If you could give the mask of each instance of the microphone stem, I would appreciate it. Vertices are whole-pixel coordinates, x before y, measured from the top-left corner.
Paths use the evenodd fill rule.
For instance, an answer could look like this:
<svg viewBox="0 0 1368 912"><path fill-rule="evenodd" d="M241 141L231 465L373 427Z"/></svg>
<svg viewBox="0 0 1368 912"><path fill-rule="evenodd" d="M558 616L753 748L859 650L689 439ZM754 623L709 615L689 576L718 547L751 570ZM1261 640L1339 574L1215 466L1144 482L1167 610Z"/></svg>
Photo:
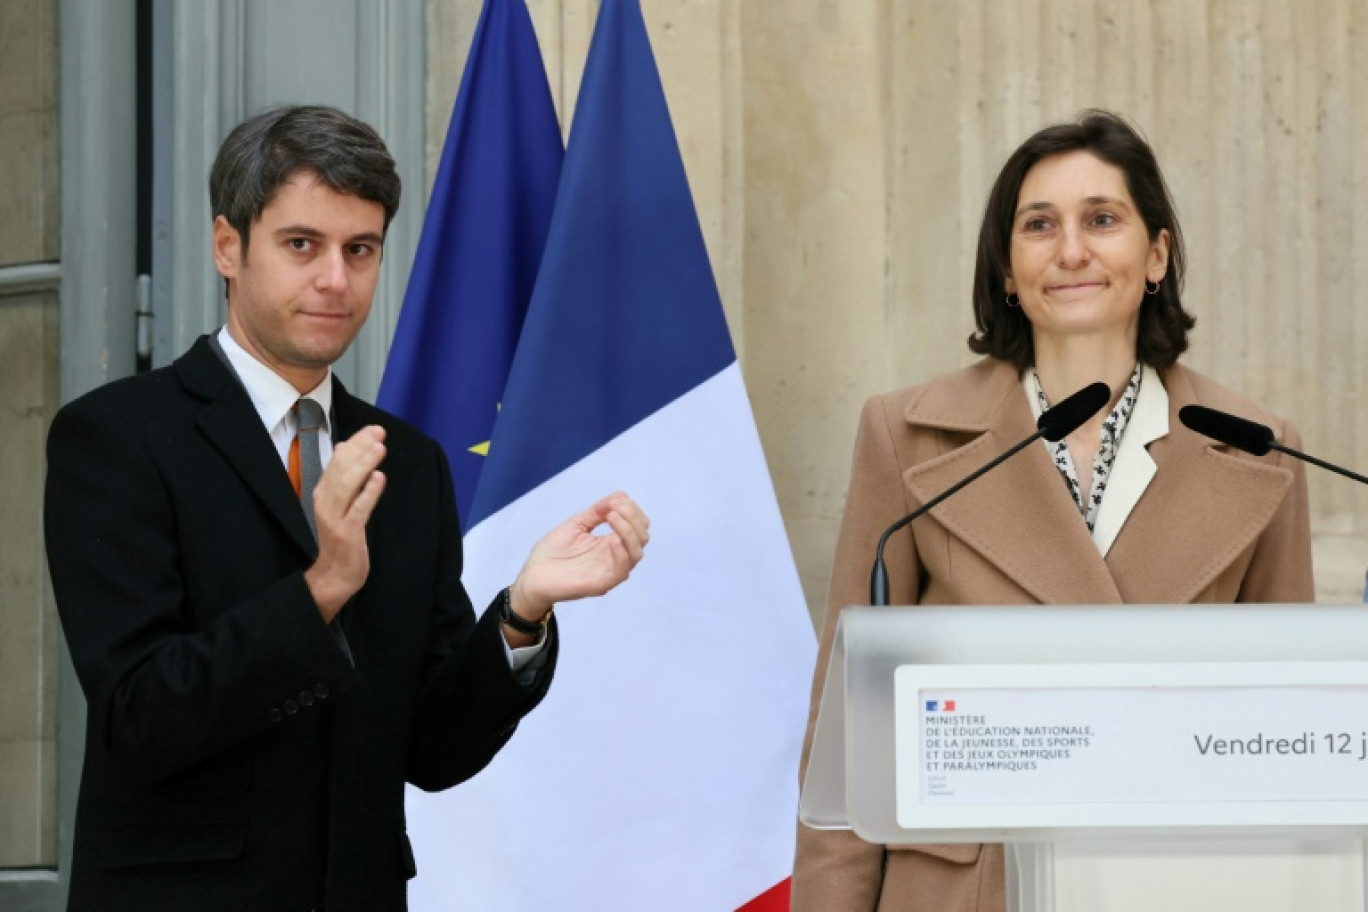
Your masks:
<svg viewBox="0 0 1368 912"><path fill-rule="evenodd" d="M879 539L871 582L871 606L887 606L889 597L887 573L884 561L884 553L886 542L893 533L903 528L941 503L960 490L1044 436L1045 431L1038 431L995 458L973 473L929 501L888 528Z"/></svg>
<svg viewBox="0 0 1368 912"><path fill-rule="evenodd" d="M1368 477L1361 475L1282 445L1275 442L1269 442L1270 448L1287 454L1361 483L1368 484Z"/></svg>

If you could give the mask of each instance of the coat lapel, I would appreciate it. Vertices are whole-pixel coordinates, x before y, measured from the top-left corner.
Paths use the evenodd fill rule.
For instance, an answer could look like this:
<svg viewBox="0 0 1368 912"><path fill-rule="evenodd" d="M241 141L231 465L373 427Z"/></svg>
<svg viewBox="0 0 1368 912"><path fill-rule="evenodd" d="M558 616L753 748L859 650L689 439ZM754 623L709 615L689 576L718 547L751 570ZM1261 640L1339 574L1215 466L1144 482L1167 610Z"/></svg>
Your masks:
<svg viewBox="0 0 1368 912"><path fill-rule="evenodd" d="M930 515L954 536L1043 604L1118 603L1123 599L1044 445L1037 441L932 510ZM911 424L969 436L967 443L906 471L904 481L917 503L924 503L1036 431L1016 370L1004 362L984 366L989 376L960 372L935 385L928 394L910 404L905 417Z"/></svg>
<svg viewBox="0 0 1368 912"><path fill-rule="evenodd" d="M334 373L332 380L333 391L332 400L332 438L334 447L349 439L368 424L377 423L376 410L362 400L352 397ZM375 528L375 520L384 511L387 501L394 499L382 496L376 505L367 528L368 538ZM381 462L380 471L386 471L386 461ZM392 478L386 490L392 490L394 482Z"/></svg>
<svg viewBox="0 0 1368 912"><path fill-rule="evenodd" d="M1125 522L1106 560L1127 603L1186 603L1195 599L1238 557L1246 551L1276 513L1293 481L1292 471L1234 453L1184 428L1176 417L1180 408L1197 400L1185 369L1176 366L1163 377L1169 399L1169 433L1148 448L1157 468L1155 477Z"/></svg>
<svg viewBox="0 0 1368 912"><path fill-rule="evenodd" d="M279 457L248 396L229 369L213 351L206 336L201 338L174 365L186 390L206 403L198 419L198 426L275 518L289 533L302 552L311 557L317 553L317 548L287 474L281 465Z"/></svg>
<svg viewBox="0 0 1368 912"><path fill-rule="evenodd" d="M358 400L351 396L334 373L333 378L333 410L334 416L333 439L335 444L350 438L366 424L366 419Z"/></svg>
<svg viewBox="0 0 1368 912"><path fill-rule="evenodd" d="M334 373L333 378L333 398L332 435L334 446L349 439L369 423L375 422L376 418L371 409L363 401L351 396ZM382 496L375 507L367 527L368 542L376 534L377 520L385 512L387 503L393 499L392 492L390 497ZM394 482L392 478L387 488L391 493L394 489ZM382 461L380 469L386 472L386 463Z"/></svg>
<svg viewBox="0 0 1368 912"><path fill-rule="evenodd" d="M352 607L365 598L370 589L369 576L367 581L339 612L337 620L345 633L355 668L362 669L368 666L367 646L372 641L365 633L367 617L373 622L379 615L375 612L358 611ZM350 438L375 418L373 414L368 414L364 401L351 397L334 372L333 377L333 418L332 433L334 446ZM388 496L382 496L375 506L365 530L370 554L378 554L377 537L381 535L380 526L388 504L393 501L396 491L392 479L387 489ZM385 471L386 467L383 461L380 470Z"/></svg>
<svg viewBox="0 0 1368 912"><path fill-rule="evenodd" d="M1169 428L1169 409L1167 392L1155 370L1147 365L1143 369L1139 396L1121 440L1095 524L1094 537L1099 552L1105 557L1109 552L1126 521L1157 472L1157 466L1149 451L1151 444L1167 435Z"/></svg>

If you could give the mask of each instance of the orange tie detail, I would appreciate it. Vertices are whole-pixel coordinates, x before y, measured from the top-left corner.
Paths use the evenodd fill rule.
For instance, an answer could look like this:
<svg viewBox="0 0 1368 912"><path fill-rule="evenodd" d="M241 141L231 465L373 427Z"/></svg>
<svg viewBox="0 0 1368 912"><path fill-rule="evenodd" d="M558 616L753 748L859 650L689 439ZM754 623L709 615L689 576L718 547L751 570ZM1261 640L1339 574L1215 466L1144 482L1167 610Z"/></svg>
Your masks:
<svg viewBox="0 0 1368 912"><path fill-rule="evenodd" d="M297 434L292 441L288 456L288 471L290 480L297 497L302 497L302 476L300 464L300 442Z"/></svg>

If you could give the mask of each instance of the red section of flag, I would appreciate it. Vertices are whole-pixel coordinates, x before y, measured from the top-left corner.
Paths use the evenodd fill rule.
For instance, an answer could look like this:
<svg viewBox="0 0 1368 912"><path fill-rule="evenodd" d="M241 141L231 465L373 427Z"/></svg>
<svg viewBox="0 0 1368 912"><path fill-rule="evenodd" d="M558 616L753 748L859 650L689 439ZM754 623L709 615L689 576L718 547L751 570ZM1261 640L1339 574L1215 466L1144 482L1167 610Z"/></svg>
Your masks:
<svg viewBox="0 0 1368 912"><path fill-rule="evenodd" d="M791 879L786 879L742 906L736 912L786 912L790 909Z"/></svg>
<svg viewBox="0 0 1368 912"><path fill-rule="evenodd" d="M947 700L944 704L944 711L949 712L953 712L956 708L956 704L954 700Z"/></svg>

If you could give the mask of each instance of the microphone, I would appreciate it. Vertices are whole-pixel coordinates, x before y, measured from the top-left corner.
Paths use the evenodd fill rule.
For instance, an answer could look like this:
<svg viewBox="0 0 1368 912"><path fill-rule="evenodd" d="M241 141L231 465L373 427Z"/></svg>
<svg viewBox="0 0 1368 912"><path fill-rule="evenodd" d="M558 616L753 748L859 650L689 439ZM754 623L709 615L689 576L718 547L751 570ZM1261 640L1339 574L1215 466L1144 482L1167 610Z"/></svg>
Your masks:
<svg viewBox="0 0 1368 912"><path fill-rule="evenodd" d="M1042 414L1037 422L1037 431L914 511L895 522L880 537L871 574L871 605L884 606L888 605L889 589L887 569L884 560L886 542L892 534L926 513L966 486L1042 437L1051 442L1057 442L1072 433L1110 401L1111 392L1104 382L1096 382L1076 392Z"/></svg>
<svg viewBox="0 0 1368 912"><path fill-rule="evenodd" d="M1191 430L1224 444L1257 456L1266 455L1271 449L1281 452L1362 483L1368 484L1368 478L1343 468L1303 453L1278 443L1272 430L1268 426L1200 405L1188 405L1179 410L1180 421Z"/></svg>
<svg viewBox="0 0 1368 912"><path fill-rule="evenodd" d="M1038 434L1051 443L1057 442L1071 434L1109 402L1111 395L1106 383L1096 382L1076 392L1053 407L1043 412L1037 422ZM1028 439L1023 445L1032 441Z"/></svg>
<svg viewBox="0 0 1368 912"><path fill-rule="evenodd" d="M1271 427L1199 405L1188 405L1179 410L1180 421L1191 430L1227 445L1258 456L1266 455L1276 442Z"/></svg>

